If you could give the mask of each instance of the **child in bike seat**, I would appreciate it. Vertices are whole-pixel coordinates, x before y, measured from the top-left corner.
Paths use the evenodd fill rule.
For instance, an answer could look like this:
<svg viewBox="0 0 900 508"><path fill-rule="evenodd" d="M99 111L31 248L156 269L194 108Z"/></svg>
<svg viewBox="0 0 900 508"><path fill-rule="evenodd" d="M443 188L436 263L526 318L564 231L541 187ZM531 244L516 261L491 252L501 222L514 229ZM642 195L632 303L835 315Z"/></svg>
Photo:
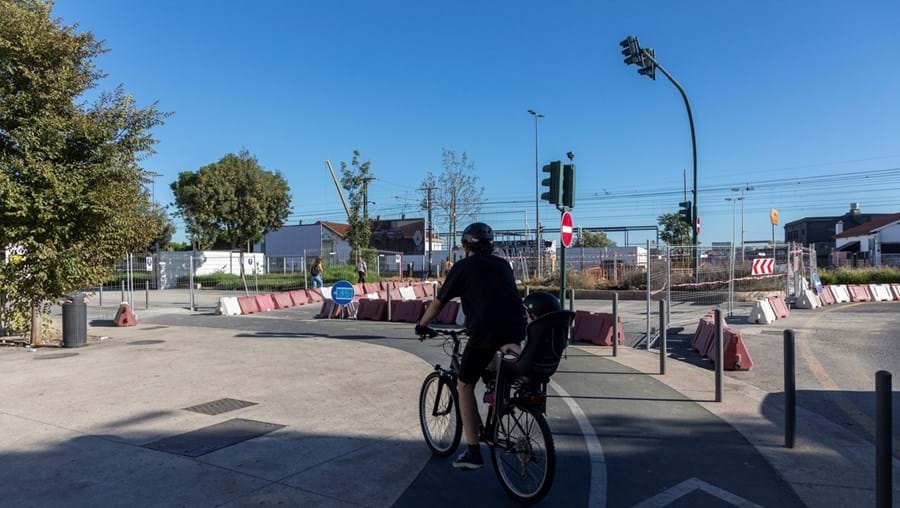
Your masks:
<svg viewBox="0 0 900 508"><path fill-rule="evenodd" d="M493 231L486 223L473 223L463 231L462 244L467 256L453 265L439 293L416 326L416 334L427 335L429 331L428 326L439 313L444 304L459 296L466 319L465 326L469 336L463 355L458 376L459 405L468 448L453 463L455 468L466 470L480 469L484 464L479 445L477 409L474 388L482 373L494 357L495 353L506 345L517 345L525 338L526 312L516 286L514 275L508 261L493 255Z"/></svg>

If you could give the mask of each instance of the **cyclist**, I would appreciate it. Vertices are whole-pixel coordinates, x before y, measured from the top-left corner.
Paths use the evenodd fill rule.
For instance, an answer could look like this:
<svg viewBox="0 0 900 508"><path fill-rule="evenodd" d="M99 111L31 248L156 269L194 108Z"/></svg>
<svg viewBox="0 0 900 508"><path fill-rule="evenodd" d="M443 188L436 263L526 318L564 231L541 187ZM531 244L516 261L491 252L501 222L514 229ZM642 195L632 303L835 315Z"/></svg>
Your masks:
<svg viewBox="0 0 900 508"><path fill-rule="evenodd" d="M466 256L452 266L440 291L417 325L415 331L420 336L433 334L428 326L447 302L456 297L461 299L469 339L464 351L458 377L459 403L467 445L467 449L454 461L453 466L458 469L471 470L479 469L484 465L479 442L478 416L474 388L482 373L492 360L496 351L505 350L504 345L520 343L525 336L526 313L517 289L513 273L508 262L501 258L493 255L493 231L487 224L476 222L468 226L463 232L462 243Z"/></svg>

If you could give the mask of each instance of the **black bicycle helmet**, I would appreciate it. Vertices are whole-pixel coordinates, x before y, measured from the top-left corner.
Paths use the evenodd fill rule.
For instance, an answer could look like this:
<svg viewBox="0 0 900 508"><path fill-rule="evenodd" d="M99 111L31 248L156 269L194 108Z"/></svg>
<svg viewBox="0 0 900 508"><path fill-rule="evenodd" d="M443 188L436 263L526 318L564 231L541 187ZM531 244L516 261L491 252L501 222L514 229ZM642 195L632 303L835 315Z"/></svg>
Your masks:
<svg viewBox="0 0 900 508"><path fill-rule="evenodd" d="M492 228L487 224L479 222L475 222L466 227L462 236L462 241L474 244L484 243L489 244L493 243L494 237Z"/></svg>
<svg viewBox="0 0 900 508"><path fill-rule="evenodd" d="M559 299L554 295L547 292L533 292L524 298L523 302L529 315L534 319L538 318L549 313L562 310Z"/></svg>

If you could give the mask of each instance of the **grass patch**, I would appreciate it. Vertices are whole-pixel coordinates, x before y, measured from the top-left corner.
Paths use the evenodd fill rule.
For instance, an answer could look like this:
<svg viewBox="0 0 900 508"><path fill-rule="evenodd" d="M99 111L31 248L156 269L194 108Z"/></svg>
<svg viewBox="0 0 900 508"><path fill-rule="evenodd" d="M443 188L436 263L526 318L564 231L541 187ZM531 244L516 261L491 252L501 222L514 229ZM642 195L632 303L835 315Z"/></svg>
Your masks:
<svg viewBox="0 0 900 508"><path fill-rule="evenodd" d="M304 273L299 273L246 275L246 281L249 288L254 289L258 286L261 290L272 291L277 291L300 288L304 288ZM201 289L234 290L241 290L244 286L239 275L224 273L215 273L207 275L198 275L194 277L195 284L200 284ZM326 285L330 285L340 280L346 280L354 284L358 278L354 267L344 266L337 267L325 267L323 278ZM177 283L179 287L189 287L189 277L183 277L178 278ZM378 282L383 279L373 274L367 274L366 282ZM312 287L311 278L308 274L306 278L310 287Z"/></svg>
<svg viewBox="0 0 900 508"><path fill-rule="evenodd" d="M900 268L887 266L885 267L851 268L842 267L837 269L819 272L819 276L823 285L834 284L875 284L900 283Z"/></svg>

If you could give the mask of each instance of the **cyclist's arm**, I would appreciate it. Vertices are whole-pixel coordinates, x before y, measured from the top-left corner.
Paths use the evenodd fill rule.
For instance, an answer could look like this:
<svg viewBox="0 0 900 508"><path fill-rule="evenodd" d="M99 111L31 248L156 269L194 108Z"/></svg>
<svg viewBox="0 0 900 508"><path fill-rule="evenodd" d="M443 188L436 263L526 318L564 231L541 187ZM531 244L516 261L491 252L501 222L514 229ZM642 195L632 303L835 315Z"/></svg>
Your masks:
<svg viewBox="0 0 900 508"><path fill-rule="evenodd" d="M418 324L424 326L428 326L439 314L444 304L440 300L440 299L435 298L426 310Z"/></svg>

